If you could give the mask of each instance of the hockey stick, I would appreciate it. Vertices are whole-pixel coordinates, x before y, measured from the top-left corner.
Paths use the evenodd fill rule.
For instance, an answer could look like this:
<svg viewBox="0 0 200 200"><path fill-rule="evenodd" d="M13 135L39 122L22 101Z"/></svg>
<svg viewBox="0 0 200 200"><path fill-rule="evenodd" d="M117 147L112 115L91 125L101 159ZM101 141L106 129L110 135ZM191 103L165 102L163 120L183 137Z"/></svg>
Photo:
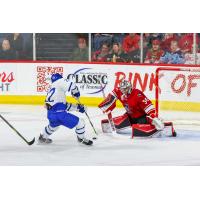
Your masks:
<svg viewBox="0 0 200 200"><path fill-rule="evenodd" d="M108 120L111 126L112 130L112 132L116 133L116 131L114 123L112 118L112 114L111 111L108 113L107 114ZM104 100L106 97L102 84L100 83L102 91L103 96Z"/></svg>
<svg viewBox="0 0 200 200"><path fill-rule="evenodd" d="M17 133L15 134L19 134L17 135L20 136L28 145L32 145L35 141L35 139L34 137L32 141L30 141L30 142L25 139L12 125L0 114L0 118L13 130Z"/></svg>
<svg viewBox="0 0 200 200"><path fill-rule="evenodd" d="M84 112L88 119L90 124L91 125L93 129L95 134L98 135L98 134L95 129L93 123L91 121L89 116L86 111ZM79 102L78 103L82 105L79 99L75 99ZM93 139L98 139L95 137L93 137Z"/></svg>

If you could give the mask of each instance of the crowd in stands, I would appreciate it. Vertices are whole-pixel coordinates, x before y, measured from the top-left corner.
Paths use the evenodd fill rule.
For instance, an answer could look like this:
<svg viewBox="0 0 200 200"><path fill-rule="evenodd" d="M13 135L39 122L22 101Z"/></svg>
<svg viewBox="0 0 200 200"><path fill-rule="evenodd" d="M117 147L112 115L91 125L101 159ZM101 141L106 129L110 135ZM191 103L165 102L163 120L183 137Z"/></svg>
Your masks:
<svg viewBox="0 0 200 200"><path fill-rule="evenodd" d="M154 63L177 64L194 64L193 43L193 34L189 33L183 34L179 34L167 33L163 34L159 33L149 34L147 33L143 35L143 40L142 42L140 34L134 33L130 33L128 34L122 34L120 38L118 33L116 37L115 34L108 35L104 34L93 34L93 45L92 61L105 62L119 62L138 63L142 62L147 63ZM200 59L200 53L198 49L199 40L199 36L197 33L196 38L197 54L197 64ZM141 43L143 49L141 57ZM118 40L118 42L115 41Z"/></svg>
<svg viewBox="0 0 200 200"><path fill-rule="evenodd" d="M22 60L31 59L33 58L32 54L33 50L32 39L32 34L28 34L27 36L29 36L26 38L27 42L24 41L24 37L19 33L11 33L9 34L2 34L0 38L1 43L0 54L0 60Z"/></svg>
<svg viewBox="0 0 200 200"><path fill-rule="evenodd" d="M96 62L111 62L134 63L147 63L184 64L194 64L194 43L193 38L194 38L192 33L181 33L183 34L175 33L144 33L142 38L140 33L95 33L91 35L91 61ZM32 55L33 51L32 38L26 43L24 39L25 35L18 33L13 33L11 34L4 34L1 40L1 33L0 36L1 47L0 50L0 60L16 60L33 59ZM89 56L88 37L77 37L77 44L69 51L71 52L69 58L66 60L77 61L89 61ZM200 40L199 41L200 34L196 34L196 56L197 64L200 64L200 52L199 48ZM75 44L76 42L72 43Z"/></svg>
<svg viewBox="0 0 200 200"><path fill-rule="evenodd" d="M70 60L73 61L88 61L89 59L89 52L86 40L85 38L81 37L82 38L78 38L77 46L78 47L74 49L71 56Z"/></svg>

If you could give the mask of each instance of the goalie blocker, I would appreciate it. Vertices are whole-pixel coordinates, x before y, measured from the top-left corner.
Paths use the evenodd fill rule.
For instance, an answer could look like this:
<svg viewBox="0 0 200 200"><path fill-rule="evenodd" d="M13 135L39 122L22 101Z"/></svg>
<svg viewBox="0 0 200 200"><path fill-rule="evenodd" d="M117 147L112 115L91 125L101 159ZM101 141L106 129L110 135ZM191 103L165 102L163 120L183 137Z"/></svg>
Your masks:
<svg viewBox="0 0 200 200"><path fill-rule="evenodd" d="M113 118L114 126L115 124L116 132L119 134L131 134L132 136L132 138L137 137L150 137L156 135L162 134L164 136L171 136L176 137L176 133L174 129L173 124L172 122L165 122L164 124L164 128L162 131L158 131L155 127L154 125L148 124L131 124L129 118L127 114L124 114L124 115L117 117ZM109 119L104 119L101 121L102 131L105 133L112 133L112 129L108 120Z"/></svg>

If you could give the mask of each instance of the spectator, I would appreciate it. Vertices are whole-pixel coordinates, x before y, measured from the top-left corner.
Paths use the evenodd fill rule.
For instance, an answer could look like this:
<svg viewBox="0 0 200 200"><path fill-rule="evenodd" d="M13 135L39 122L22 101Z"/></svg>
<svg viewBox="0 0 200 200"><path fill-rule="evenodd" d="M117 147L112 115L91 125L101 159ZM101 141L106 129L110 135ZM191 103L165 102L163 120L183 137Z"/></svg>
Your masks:
<svg viewBox="0 0 200 200"><path fill-rule="evenodd" d="M128 33L130 34L126 36L123 41L123 48L124 52L128 53L132 52L137 49L139 48L138 41L140 41L140 36L134 33Z"/></svg>
<svg viewBox="0 0 200 200"><path fill-rule="evenodd" d="M106 61L111 62L131 62L131 57L130 59L129 55L122 51L121 46L119 43L114 43L113 45L112 52L109 54L108 55Z"/></svg>
<svg viewBox="0 0 200 200"><path fill-rule="evenodd" d="M101 33L102 34L98 33L94 33L96 34L93 34L92 45L92 51L96 51L100 50L101 47L103 43L106 43L110 45L111 47L113 39L113 34Z"/></svg>
<svg viewBox="0 0 200 200"><path fill-rule="evenodd" d="M92 56L92 61L105 62L108 54L109 54L109 47L107 43L104 43L101 48L101 50L94 52Z"/></svg>
<svg viewBox="0 0 200 200"><path fill-rule="evenodd" d="M123 33L113 33L112 45L114 43L118 43L122 44L124 39L127 34Z"/></svg>
<svg viewBox="0 0 200 200"><path fill-rule="evenodd" d="M163 34L159 33L144 33L143 38L143 44L146 43L146 45L148 48L152 48L152 41L157 40L161 41L163 37Z"/></svg>
<svg viewBox="0 0 200 200"><path fill-rule="evenodd" d="M192 47L191 52L188 52L184 54L185 62L185 64L195 64L195 58L194 60L195 56L193 52L193 44ZM199 66L200 62L200 51L198 47L198 45L196 45L196 64L198 64Z"/></svg>
<svg viewBox="0 0 200 200"><path fill-rule="evenodd" d="M181 52L179 47L178 46L178 42L174 40L172 40L171 43L170 47L170 51L167 51L160 59L160 63L173 64L183 64L185 62L182 52Z"/></svg>
<svg viewBox="0 0 200 200"><path fill-rule="evenodd" d="M160 41L156 39L157 40L153 40L152 43L152 48L148 50L145 60L145 63L159 63L160 57L164 55L164 51L160 48Z"/></svg>
<svg viewBox="0 0 200 200"><path fill-rule="evenodd" d="M141 46L140 48L141 44L140 46L140 41L139 39L137 46L138 44L138 48L133 51L129 52L128 54L133 62L134 63L140 63L141 51ZM147 51L147 47L145 43L143 43L144 47L143 45L143 55L142 62L146 56Z"/></svg>
<svg viewBox="0 0 200 200"><path fill-rule="evenodd" d="M88 61L88 48L86 43L86 39L84 38L79 38L78 41L78 48L76 48L72 54L71 60L74 61Z"/></svg>
<svg viewBox="0 0 200 200"><path fill-rule="evenodd" d="M4 39L2 42L2 49L0 51L0 60L14 60L16 59L16 55L14 51L11 49L9 40L8 39Z"/></svg>
<svg viewBox="0 0 200 200"><path fill-rule="evenodd" d="M193 34L191 33L187 33L189 34L183 34L180 39L179 41L179 45L181 49L182 53L190 53L192 52L193 38ZM196 38L196 42L198 43L198 35Z"/></svg>
<svg viewBox="0 0 200 200"><path fill-rule="evenodd" d="M8 35L7 39L9 40L10 44L10 45L15 52L16 53L16 57L17 59L21 59L23 56L23 38L21 34L19 33L14 33L9 35Z"/></svg>
<svg viewBox="0 0 200 200"><path fill-rule="evenodd" d="M166 33L166 35L165 33L161 43L161 49L163 49L165 51L170 51L170 49L171 41L175 40L178 41L178 36L174 35L176 34L170 33Z"/></svg>

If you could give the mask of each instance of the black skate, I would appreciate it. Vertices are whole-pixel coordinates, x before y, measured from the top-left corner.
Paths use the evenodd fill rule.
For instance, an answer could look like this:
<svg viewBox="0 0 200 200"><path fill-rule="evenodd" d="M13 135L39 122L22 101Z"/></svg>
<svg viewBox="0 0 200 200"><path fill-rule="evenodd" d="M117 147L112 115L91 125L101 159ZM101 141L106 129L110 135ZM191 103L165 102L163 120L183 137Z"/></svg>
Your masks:
<svg viewBox="0 0 200 200"><path fill-rule="evenodd" d="M85 138L82 139L77 136L78 142L86 145L92 145L93 143L94 142Z"/></svg>
<svg viewBox="0 0 200 200"><path fill-rule="evenodd" d="M52 143L52 139L42 137L44 136L40 134L39 138L38 139L38 143L41 144L48 144Z"/></svg>

